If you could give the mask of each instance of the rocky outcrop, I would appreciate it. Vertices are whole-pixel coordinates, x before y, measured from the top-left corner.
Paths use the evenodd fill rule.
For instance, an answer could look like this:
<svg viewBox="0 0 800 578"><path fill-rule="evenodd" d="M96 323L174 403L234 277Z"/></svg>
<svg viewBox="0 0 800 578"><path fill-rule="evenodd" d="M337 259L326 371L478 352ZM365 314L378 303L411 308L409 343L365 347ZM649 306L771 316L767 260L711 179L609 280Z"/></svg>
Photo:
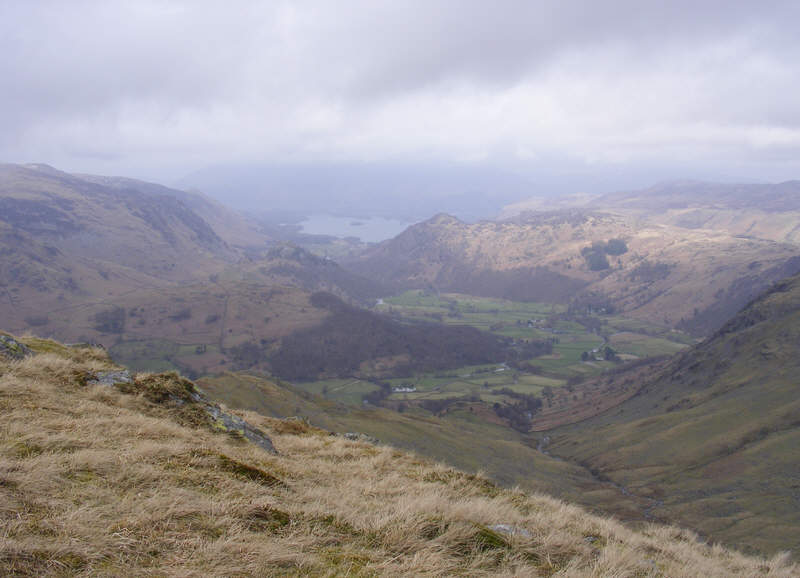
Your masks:
<svg viewBox="0 0 800 578"><path fill-rule="evenodd" d="M227 431L236 432L265 451L275 454L277 453L269 437L262 431L237 416L222 411L218 405L207 402L199 393L198 395L198 403L201 403L206 412L212 417L216 426Z"/></svg>
<svg viewBox="0 0 800 578"><path fill-rule="evenodd" d="M128 370L122 370L118 371L101 371L93 373L87 380L87 385L96 385L113 386L117 384L129 384L133 382L133 378Z"/></svg>
<svg viewBox="0 0 800 578"><path fill-rule="evenodd" d="M140 394L151 402L183 410L191 408L195 411L198 407L204 416L201 423L214 429L239 435L269 453L277 453L269 437L262 431L241 418L222 410L219 405L213 403L190 381L174 373L134 376L127 370L112 370L108 371L97 371L88 376L86 381L87 385L99 385L116 388L125 393ZM187 412L190 416L193 412Z"/></svg>
<svg viewBox="0 0 800 578"><path fill-rule="evenodd" d="M0 335L0 355L9 359L16 360L20 360L30 355L34 354L30 348L13 338L7 335Z"/></svg>
<svg viewBox="0 0 800 578"><path fill-rule="evenodd" d="M352 441L361 441L369 443L376 445L380 443L378 439L360 432L346 432L340 436Z"/></svg>

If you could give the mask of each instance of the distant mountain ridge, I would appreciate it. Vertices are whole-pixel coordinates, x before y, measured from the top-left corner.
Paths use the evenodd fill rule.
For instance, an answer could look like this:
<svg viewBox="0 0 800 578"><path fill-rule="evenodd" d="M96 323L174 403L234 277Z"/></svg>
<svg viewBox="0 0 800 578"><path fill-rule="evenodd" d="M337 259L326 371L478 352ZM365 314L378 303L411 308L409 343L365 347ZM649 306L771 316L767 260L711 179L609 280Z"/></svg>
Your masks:
<svg viewBox="0 0 800 578"><path fill-rule="evenodd" d="M592 206L622 207L639 209L658 210L714 206L718 208L735 210L748 208L771 212L800 211L800 180L791 180L774 184L764 183L729 184L698 181L677 181L660 183L648 188L636 191L607 193L598 196L591 202Z"/></svg>
<svg viewBox="0 0 800 578"><path fill-rule="evenodd" d="M526 212L547 210L553 206L564 209L597 210L647 219L652 222L691 230L702 229L722 231L730 234L800 245L800 180L790 180L780 183L755 183L735 184L694 181L675 181L660 183L644 189L597 194L582 194L553 199L536 197L506 206L501 214L506 218Z"/></svg>

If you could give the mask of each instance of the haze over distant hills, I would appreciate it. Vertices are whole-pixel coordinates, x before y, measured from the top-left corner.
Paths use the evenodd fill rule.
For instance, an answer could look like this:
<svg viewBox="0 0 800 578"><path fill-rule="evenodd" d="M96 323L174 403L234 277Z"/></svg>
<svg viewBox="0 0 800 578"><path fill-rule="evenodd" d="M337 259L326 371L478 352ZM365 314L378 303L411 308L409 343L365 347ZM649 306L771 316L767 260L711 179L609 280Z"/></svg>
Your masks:
<svg viewBox="0 0 800 578"><path fill-rule="evenodd" d="M800 181L793 180L774 184L764 183L754 184L718 183L695 181L678 181L661 183L644 189L597 194L587 194L550 198L535 197L505 206L502 216L507 218L528 211L574 208L612 212L643 217L651 221L691 229L706 229L726 231L730 234L800 244Z"/></svg>
<svg viewBox="0 0 800 578"><path fill-rule="evenodd" d="M354 217L379 216L413 222L427 218L436 213L446 211L468 220L490 217L498 213L504 205L531 195L537 187L531 180L511 172L489 167L451 164L353 163L308 164L299 163L278 165L227 165L200 169L177 182L181 187L199 189L237 208L285 217L319 212Z"/></svg>

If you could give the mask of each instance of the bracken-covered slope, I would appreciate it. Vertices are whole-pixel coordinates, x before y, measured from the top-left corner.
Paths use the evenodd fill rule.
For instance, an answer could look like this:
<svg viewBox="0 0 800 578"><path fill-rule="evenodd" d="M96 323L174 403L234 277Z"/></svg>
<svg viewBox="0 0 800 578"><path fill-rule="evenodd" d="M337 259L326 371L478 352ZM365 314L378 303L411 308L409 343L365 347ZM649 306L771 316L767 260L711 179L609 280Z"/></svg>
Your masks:
<svg viewBox="0 0 800 578"><path fill-rule="evenodd" d="M527 301L568 302L575 299L619 311L648 321L669 326L679 326L701 335L715 329L770 283L800 271L800 247L762 239L738 237L728 232L703 229L694 230L596 210L566 210L521 214L509 220L468 224L443 214L409 228L400 235L366 251L360 258L346 263L353 270L399 289L426 288ZM612 240L618 245L610 248L608 242Z"/></svg>
<svg viewBox="0 0 800 578"><path fill-rule="evenodd" d="M68 349L50 341L26 340L37 354L15 362L0 358L0 407L4 416L0 436L0 573L7 575L183 575L187 576L276 575L389 575L671 576L796 575L798 569L783 556L762 559L699 543L691 532L663 526L650 526L638 532L547 497L499 488L480 476L468 475L387 447L337 437L297 420L282 421L245 413L245 418L268 433L278 453L268 453L230 430L212 427L187 401L176 404L168 386L175 376L134 376L134 386L90 385L86 376L111 367L98 350Z"/></svg>
<svg viewBox="0 0 800 578"><path fill-rule="evenodd" d="M653 516L679 520L717 540L762 550L777 548L800 549L800 335L800 275L780 282L741 311L708 340L676 356L656 376L646 379L639 393L613 410L580 424L551 431L553 453L582 463L597 473L627 487L630 492L653 498Z"/></svg>

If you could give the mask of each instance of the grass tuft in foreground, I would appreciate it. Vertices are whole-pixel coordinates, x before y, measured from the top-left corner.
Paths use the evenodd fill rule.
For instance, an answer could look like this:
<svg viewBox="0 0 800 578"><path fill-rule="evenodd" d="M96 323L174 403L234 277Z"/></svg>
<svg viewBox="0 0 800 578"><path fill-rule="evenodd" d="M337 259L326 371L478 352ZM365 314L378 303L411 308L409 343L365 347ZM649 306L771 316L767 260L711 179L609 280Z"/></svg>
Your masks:
<svg viewBox="0 0 800 578"><path fill-rule="evenodd" d="M140 390L127 391L83 382L75 376L111 368L109 361L94 353L52 350L20 361L0 361L0 532L0 574L50 576L75 575L316 575L320 576L361 575L718 576L747 575L793 576L800 570L782 555L767 560L701 544L691 532L655 524L640 532L545 496L498 488L481 476L467 475L392 448L332 436L301 423L286 422L248 413L242 416L269 434L280 454L270 454L240 438L181 421L176 404L161 404ZM181 386L173 377L153 376L137 382L149 391L154 379Z"/></svg>

